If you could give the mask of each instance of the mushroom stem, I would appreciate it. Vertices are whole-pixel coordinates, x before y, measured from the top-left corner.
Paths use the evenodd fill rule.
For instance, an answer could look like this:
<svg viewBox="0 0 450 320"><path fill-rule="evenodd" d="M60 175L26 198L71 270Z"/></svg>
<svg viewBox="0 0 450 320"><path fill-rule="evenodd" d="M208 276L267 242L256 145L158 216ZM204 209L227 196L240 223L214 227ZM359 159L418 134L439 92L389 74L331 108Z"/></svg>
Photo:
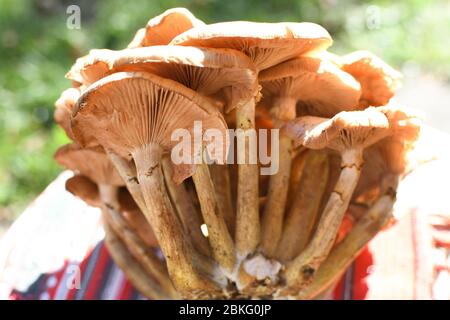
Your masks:
<svg viewBox="0 0 450 320"><path fill-rule="evenodd" d="M229 272L233 270L235 263L235 259L234 244L225 222L224 216L219 207L217 202L215 189L209 173L208 166L204 163L202 163L197 165L194 175L192 176L198 196L203 217L208 229L208 236L214 259L224 268Z"/></svg>
<svg viewBox="0 0 450 320"><path fill-rule="evenodd" d="M340 276L357 256L365 246L380 230L389 220L394 202L394 197L387 194L378 199L375 203L359 221L355 225L347 236L333 249L328 257L320 267L312 284L299 293L297 298L302 299L309 299L315 297L336 282Z"/></svg>
<svg viewBox="0 0 450 320"><path fill-rule="evenodd" d="M295 119L296 115L296 106L298 99L296 98L285 96L280 96L278 97L274 97L272 103L271 113L275 120L280 121L289 121Z"/></svg>
<svg viewBox="0 0 450 320"><path fill-rule="evenodd" d="M172 169L172 165L168 157L163 157L163 169L165 180L170 197L174 205L179 217L188 236L191 240L195 248L202 254L206 256L210 256L210 250L208 242L201 232L201 226L203 222L201 217L194 206L184 184L176 185L172 178L173 171Z"/></svg>
<svg viewBox="0 0 450 320"><path fill-rule="evenodd" d="M160 259L156 256L152 249L146 246L143 242L129 226L127 222L123 218L119 212L111 208L105 208L104 211L103 217L121 239L129 250L131 254L141 265L153 278L157 280L162 289L171 296L176 297L177 294L168 276L167 269Z"/></svg>
<svg viewBox="0 0 450 320"><path fill-rule="evenodd" d="M136 170L134 166L129 162L118 155L111 150L105 150L110 160L114 165L118 172L121 177L126 184L128 190L137 204L143 213L146 210L145 203L142 193L139 187L139 183L136 176Z"/></svg>
<svg viewBox="0 0 450 320"><path fill-rule="evenodd" d="M128 251L127 247L123 243L108 223L104 223L105 235L105 244L115 263L123 270L127 277L134 286L147 297L151 299L158 299L162 300L174 298L163 291L160 285L150 276L146 272L143 268Z"/></svg>
<svg viewBox="0 0 450 320"><path fill-rule="evenodd" d="M267 201L262 220L262 230L261 249L265 256L270 257L274 257L281 235L284 215L287 197L292 159L291 158L291 152L292 142L290 138L284 135L281 135L279 144L280 154L279 160L280 160L278 172L270 178Z"/></svg>
<svg viewBox="0 0 450 320"><path fill-rule="evenodd" d="M317 227L312 239L304 251L299 254L295 259L288 264L285 272L285 276L288 286L299 290L305 285L309 284L312 280L318 268L330 251L332 247L344 215L347 208L353 192L359 179L361 169L363 162L362 149L347 149L341 153L341 173L328 200L320 219Z"/></svg>
<svg viewBox="0 0 450 320"><path fill-rule="evenodd" d="M321 202L327 185L329 169L328 158L325 152L311 150L305 155L304 170L298 185L296 194L285 221L282 237L278 246L277 253L277 258L282 261L288 261L298 255L307 245L317 221Z"/></svg>
<svg viewBox="0 0 450 320"><path fill-rule="evenodd" d="M235 232L236 247L239 254L244 257L255 250L260 241L260 233L259 200L259 182L258 165L249 163L251 149L248 141L246 141L243 153L246 163L238 164L238 173L236 215L236 234ZM237 128L243 130L244 134L249 131L255 129L255 100L253 99L236 109L236 116Z"/></svg>
<svg viewBox="0 0 450 320"><path fill-rule="evenodd" d="M291 171L287 201L286 209L291 208L292 204L297 193L299 188L299 184L302 176L304 172L305 162L308 152L307 150L300 150L297 155L293 157L291 167Z"/></svg>
<svg viewBox="0 0 450 320"><path fill-rule="evenodd" d="M211 176L216 192L217 201L220 208L224 215L225 220L229 231L232 236L235 232L235 218L233 206L232 202L231 187L228 165L226 164L221 165L217 164L213 164L209 166Z"/></svg>
<svg viewBox="0 0 450 320"><path fill-rule="evenodd" d="M118 188L115 186L110 185L101 183L98 184L99 194L100 198L103 204L108 208L110 208L119 209L118 194Z"/></svg>
<svg viewBox="0 0 450 320"><path fill-rule="evenodd" d="M146 217L153 229L165 257L169 273L176 287L182 294L187 295L194 291L215 289L215 287L210 281L200 275L197 269L194 265L194 256L192 247L185 234L180 222L174 213L165 189L161 167L162 149L158 144L150 143L135 149L132 153L136 165L137 173L137 178L142 191L146 206L144 213Z"/></svg>
<svg viewBox="0 0 450 320"><path fill-rule="evenodd" d="M277 247L281 237L284 215L286 208L287 197L288 193L292 159L291 151L292 147L292 139L281 133L279 145L279 165L278 172L270 177L268 194L262 222L262 236L261 247L262 251L266 256L271 257L275 255ZM276 127L280 128L285 122L294 119L296 115L296 105L297 99L286 96L280 96L273 99L271 111Z"/></svg>

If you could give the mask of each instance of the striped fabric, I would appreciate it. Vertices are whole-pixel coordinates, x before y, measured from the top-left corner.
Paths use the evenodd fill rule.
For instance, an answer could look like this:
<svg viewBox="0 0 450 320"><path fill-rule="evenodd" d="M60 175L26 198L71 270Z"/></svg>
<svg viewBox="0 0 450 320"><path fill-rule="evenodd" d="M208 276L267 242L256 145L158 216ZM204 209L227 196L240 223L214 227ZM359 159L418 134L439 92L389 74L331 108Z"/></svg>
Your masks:
<svg viewBox="0 0 450 320"><path fill-rule="evenodd" d="M55 272L40 275L36 281L24 293L17 290L11 292L10 299L19 300L125 300L146 299L137 290L133 288L123 273L112 260L106 247L103 241L100 241L81 263L76 263L66 262L62 268Z"/></svg>

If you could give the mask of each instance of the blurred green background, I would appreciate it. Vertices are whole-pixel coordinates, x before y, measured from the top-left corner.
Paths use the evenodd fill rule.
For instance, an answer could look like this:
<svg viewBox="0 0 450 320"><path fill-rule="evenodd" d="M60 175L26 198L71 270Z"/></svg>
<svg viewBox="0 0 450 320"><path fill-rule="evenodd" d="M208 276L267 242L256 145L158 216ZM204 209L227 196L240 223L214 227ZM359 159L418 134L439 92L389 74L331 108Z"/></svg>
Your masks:
<svg viewBox="0 0 450 320"><path fill-rule="evenodd" d="M10 221L62 170L52 161L55 149L67 141L63 131L55 126L52 118L54 102L62 91L71 84L63 77L76 58L87 53L90 48L123 48L131 39L137 29L144 26L148 19L172 7L187 7L198 17L208 23L230 20L277 21L309 21L321 24L332 34L335 42L331 50L341 54L358 49L367 49L380 56L398 69L407 69L412 79L419 74L430 74L442 83L448 83L450 76L450 35L450 1L443 0L429 1L410 0L404 1L352 1L324 0L317 1L289 0L236 1L226 0L190 0L186 1L162 0L124 1L120 0L88 1L26 0L0 0L0 222ZM70 4L77 4L81 9L81 29L66 28L67 15L66 10Z"/></svg>

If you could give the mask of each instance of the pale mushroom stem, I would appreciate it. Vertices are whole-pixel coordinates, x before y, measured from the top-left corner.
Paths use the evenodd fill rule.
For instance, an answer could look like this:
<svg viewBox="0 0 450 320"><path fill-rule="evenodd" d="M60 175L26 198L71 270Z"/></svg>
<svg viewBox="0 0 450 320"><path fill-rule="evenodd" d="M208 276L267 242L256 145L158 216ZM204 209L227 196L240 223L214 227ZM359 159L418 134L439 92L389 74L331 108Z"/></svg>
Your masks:
<svg viewBox="0 0 450 320"><path fill-rule="evenodd" d="M246 162L243 164L238 164L238 175L236 209L236 225L235 238L237 251L240 256L245 257L250 253L254 252L260 241L261 231L259 212L259 182L258 165L249 163L251 149L247 140L243 154ZM237 128L245 132L255 129L255 100L253 99L236 109L236 116Z"/></svg>
<svg viewBox="0 0 450 320"><path fill-rule="evenodd" d="M104 184L100 183L99 185L98 183L99 195L101 200L104 205L109 208L113 208L117 210L119 209L118 194L118 188L119 187L106 184Z"/></svg>
<svg viewBox="0 0 450 320"><path fill-rule="evenodd" d="M208 237L214 259L226 270L230 272L234 269L235 261L235 257L234 244L225 222L224 216L219 207L217 201L215 188L211 179L208 167L204 162L196 166L196 171L192 177L195 185L204 221L208 230Z"/></svg>
<svg viewBox="0 0 450 320"><path fill-rule="evenodd" d="M392 195L384 195L375 202L375 203L367 212L356 224L342 242L337 245L320 267L313 282L300 293L296 298L303 299L310 299L315 297L336 282L344 271L357 256L365 246L381 229L390 219L393 205L395 200Z"/></svg>
<svg viewBox="0 0 450 320"><path fill-rule="evenodd" d="M301 177L291 206L285 220L283 232L277 251L277 258L282 261L289 261L297 255L306 247L317 222L321 203L328 181L329 168L328 155L324 152L310 150L306 155L304 170Z"/></svg>
<svg viewBox="0 0 450 320"><path fill-rule="evenodd" d="M202 219L200 215L197 211L192 202L192 200L186 189L184 184L176 185L172 178L172 165L168 157L163 157L163 170L168 192L177 211L184 228L189 237L192 241L195 248L202 254L206 256L210 256L210 250L208 242L201 232Z"/></svg>
<svg viewBox="0 0 450 320"><path fill-rule="evenodd" d="M269 188L267 198L267 203L264 212L262 222L262 233L261 250L266 256L271 257L275 255L277 247L281 237L283 222L287 199L292 160L291 150L292 148L292 139L281 133L279 145L279 165L278 172L270 177ZM296 115L296 104L297 100L290 97L278 97L273 100L271 112L273 116L276 128L282 127L285 122L294 119Z"/></svg>
<svg viewBox="0 0 450 320"><path fill-rule="evenodd" d="M235 212L233 208L231 189L231 185L228 166L227 164L219 165L221 164L213 164L209 166L211 176L216 192L218 203L224 215L227 226L230 234L235 235Z"/></svg>
<svg viewBox="0 0 450 320"><path fill-rule="evenodd" d="M318 268L331 250L344 215L348 207L351 197L359 179L361 169L363 162L362 149L347 149L341 153L341 173L323 211L314 235L306 249L287 265L285 276L288 286L300 289L311 282Z"/></svg>
<svg viewBox="0 0 450 320"><path fill-rule="evenodd" d="M280 146L279 167L278 172L270 178L267 202L265 206L264 214L262 220L262 232L261 249L265 256L270 257L274 257L281 236L289 183L291 164L291 151L292 143L291 139L281 134L279 146Z"/></svg>
<svg viewBox="0 0 450 320"><path fill-rule="evenodd" d="M105 244L115 263L123 270L127 277L134 286L147 297L151 299L156 299L163 300L177 298L167 294L167 293L163 291L161 287L152 277L147 274L143 268L134 258L129 252L127 248L109 225L105 222L104 226L105 232Z"/></svg>
<svg viewBox="0 0 450 320"><path fill-rule="evenodd" d="M136 176L136 170L134 166L129 162L113 152L112 150L106 150L109 159L113 163L119 174L125 183L128 190L142 212L146 210L145 202L142 193L141 189L139 187L139 183Z"/></svg>
<svg viewBox="0 0 450 320"><path fill-rule="evenodd" d="M147 247L145 243L137 236L133 229L130 228L125 220L118 211L112 208L105 208L103 216L108 224L122 240L132 255L152 277L157 280L163 290L173 296L178 296L171 282L165 266L159 258L157 257L152 248Z"/></svg>
<svg viewBox="0 0 450 320"><path fill-rule="evenodd" d="M146 217L153 229L156 237L165 257L169 273L177 289L186 295L193 291L215 289L215 285L205 278L200 275L194 263L194 253L190 242L185 235L184 231L178 219L173 210L165 189L161 166L161 161L163 150L158 144L150 143L134 150L132 155L136 165L137 174L137 178L142 191L146 206L144 213Z"/></svg>

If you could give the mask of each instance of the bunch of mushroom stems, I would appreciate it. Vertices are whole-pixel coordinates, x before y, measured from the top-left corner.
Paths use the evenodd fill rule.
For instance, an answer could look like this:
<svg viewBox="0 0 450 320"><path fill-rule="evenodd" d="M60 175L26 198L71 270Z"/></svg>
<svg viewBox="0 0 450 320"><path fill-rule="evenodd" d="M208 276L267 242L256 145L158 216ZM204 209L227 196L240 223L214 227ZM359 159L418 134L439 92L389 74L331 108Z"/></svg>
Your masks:
<svg viewBox="0 0 450 320"><path fill-rule="evenodd" d="M333 41L323 27L308 23L273 23L230 22L206 25L185 9L176 8L150 20L125 50L94 50L78 60L67 75L75 87L64 92L56 104L55 119L75 143L58 151L55 159L78 175L67 184L67 189L90 204L102 208L107 244L113 258L139 290L151 299L188 298L314 298L330 288L362 249L390 219L398 181L404 172L403 159L417 136L419 127L414 117L399 108L384 107L394 92L398 74L376 57L363 52L340 57L325 52ZM172 158L176 143L171 135L178 130L204 136L208 129L215 129L225 137L228 128L242 129L244 142L231 150L225 138L220 144L204 139L199 145L189 142L189 157L201 162L179 163ZM249 161L258 157L249 137L267 128L279 130L279 149L271 148L272 161L278 158L277 171L268 177L260 176L260 164ZM345 214L352 215L351 203L364 201L364 208L345 237L336 241ZM382 164L372 176L361 174L362 168L372 168L370 151ZM134 206L131 210L119 200L119 188L125 189ZM237 158L246 160L235 165L227 164L229 150L237 153ZM207 163L210 148L216 146L221 152L212 156L216 163ZM399 148L397 158L388 151L394 145ZM66 149L78 153L76 161L72 159ZM148 234L155 238L154 248L150 246ZM201 132L196 131L195 122L202 123ZM331 159L341 159L338 168ZM156 250L162 251L163 259L158 258ZM92 161L92 149L96 155Z"/></svg>
<svg viewBox="0 0 450 320"><path fill-rule="evenodd" d="M99 148L89 148L83 149L75 144L69 144L59 149L54 158L63 166L76 172L75 176L66 181L66 189L91 205L101 209L106 229L110 234L107 238L106 243L118 263L130 277L133 284L146 295L153 298L176 298L178 295L168 277L167 270L158 258L154 248L158 246L150 227L142 218L142 213L126 191L120 190L123 183L112 165L108 160L106 154ZM125 259L130 264L124 264Z"/></svg>

